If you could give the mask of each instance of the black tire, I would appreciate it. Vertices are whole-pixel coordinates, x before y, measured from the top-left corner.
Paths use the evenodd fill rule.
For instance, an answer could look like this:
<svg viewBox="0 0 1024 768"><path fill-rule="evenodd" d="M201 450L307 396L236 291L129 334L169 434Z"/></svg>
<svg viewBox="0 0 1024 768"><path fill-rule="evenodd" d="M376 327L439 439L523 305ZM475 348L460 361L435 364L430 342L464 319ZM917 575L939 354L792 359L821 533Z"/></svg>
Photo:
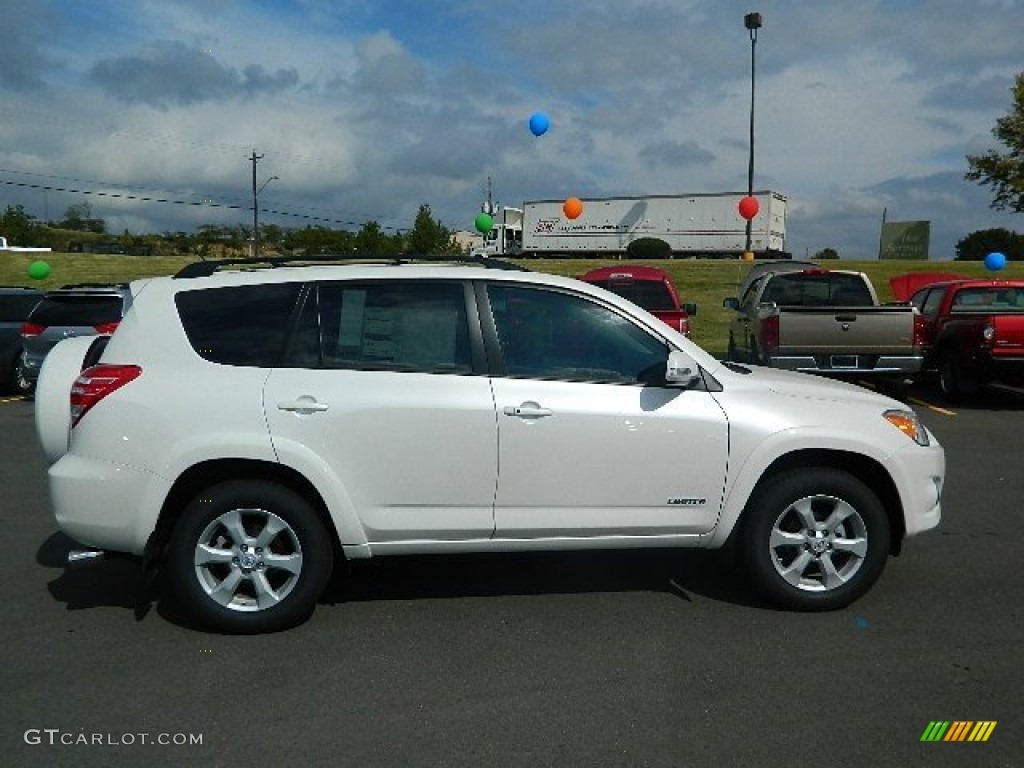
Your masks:
<svg viewBox="0 0 1024 768"><path fill-rule="evenodd" d="M738 351L735 344L735 340L733 334L730 333L729 337L726 360L733 362L740 362L738 355Z"/></svg>
<svg viewBox="0 0 1024 768"><path fill-rule="evenodd" d="M977 383L969 373L964 370L954 352L947 350L940 357L938 363L939 374L938 379L940 392L944 399L951 402L959 401L976 392L978 388Z"/></svg>
<svg viewBox="0 0 1024 768"><path fill-rule="evenodd" d="M278 484L257 480L236 480L215 485L194 498L183 511L172 532L165 569L172 591L186 613L207 629L240 634L280 631L307 620L331 575L333 554L331 539L316 511L300 495ZM197 561L200 551L210 553L205 562Z"/></svg>
<svg viewBox="0 0 1024 768"><path fill-rule="evenodd" d="M802 611L825 611L845 607L862 595L875 583L883 571L890 548L890 529L886 514L877 497L863 482L843 471L830 468L806 468L781 475L760 491L748 509L743 527L742 552L754 586L779 607Z"/></svg>

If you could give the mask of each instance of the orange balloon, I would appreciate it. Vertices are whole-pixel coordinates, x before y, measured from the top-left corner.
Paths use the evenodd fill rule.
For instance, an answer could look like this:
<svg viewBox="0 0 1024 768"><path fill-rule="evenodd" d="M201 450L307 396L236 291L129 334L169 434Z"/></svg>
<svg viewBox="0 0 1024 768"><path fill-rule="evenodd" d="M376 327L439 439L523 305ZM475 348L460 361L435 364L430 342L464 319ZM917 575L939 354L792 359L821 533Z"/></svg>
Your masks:
<svg viewBox="0 0 1024 768"><path fill-rule="evenodd" d="M563 211L566 217L570 219L576 219L583 213L583 205L582 201L572 196L571 198L567 199L563 205Z"/></svg>

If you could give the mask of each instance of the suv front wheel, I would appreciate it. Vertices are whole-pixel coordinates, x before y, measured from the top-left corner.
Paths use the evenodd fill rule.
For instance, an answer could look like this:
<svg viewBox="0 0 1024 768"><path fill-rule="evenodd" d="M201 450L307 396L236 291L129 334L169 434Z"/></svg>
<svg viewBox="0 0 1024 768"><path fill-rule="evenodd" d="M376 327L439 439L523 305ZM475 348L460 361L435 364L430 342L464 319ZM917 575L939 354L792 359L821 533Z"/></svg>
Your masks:
<svg viewBox="0 0 1024 768"><path fill-rule="evenodd" d="M230 633L260 633L284 629L304 621L311 613L333 569L331 539L315 510L306 500L286 487L265 481L239 480L220 483L199 494L184 510L172 533L166 567L170 584L182 607L205 627Z"/></svg>
<svg viewBox="0 0 1024 768"><path fill-rule="evenodd" d="M846 472L829 468L809 468L788 473L777 478L761 491L748 512L743 541L745 558L756 588L780 607L805 611L841 609L866 592L880 576L889 553L890 531L886 513L874 493L862 482Z"/></svg>

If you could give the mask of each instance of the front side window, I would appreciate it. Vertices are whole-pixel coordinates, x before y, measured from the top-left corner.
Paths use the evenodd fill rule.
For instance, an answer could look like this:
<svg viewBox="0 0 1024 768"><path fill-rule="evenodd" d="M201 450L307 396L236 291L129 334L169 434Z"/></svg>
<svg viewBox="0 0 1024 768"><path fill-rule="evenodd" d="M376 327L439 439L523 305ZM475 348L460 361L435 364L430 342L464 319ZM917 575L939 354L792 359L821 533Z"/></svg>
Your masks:
<svg viewBox="0 0 1024 768"><path fill-rule="evenodd" d="M668 351L666 343L623 316L602 305L585 298L556 291L505 285L489 285L488 297L507 376L517 377L630 384L643 383L665 367Z"/></svg>
<svg viewBox="0 0 1024 768"><path fill-rule="evenodd" d="M350 282L326 283L315 286L307 298L288 360L289 364L305 367L376 369L450 373L469 373L472 369L465 291L461 283L449 282L432 283L383 281L362 283Z"/></svg>

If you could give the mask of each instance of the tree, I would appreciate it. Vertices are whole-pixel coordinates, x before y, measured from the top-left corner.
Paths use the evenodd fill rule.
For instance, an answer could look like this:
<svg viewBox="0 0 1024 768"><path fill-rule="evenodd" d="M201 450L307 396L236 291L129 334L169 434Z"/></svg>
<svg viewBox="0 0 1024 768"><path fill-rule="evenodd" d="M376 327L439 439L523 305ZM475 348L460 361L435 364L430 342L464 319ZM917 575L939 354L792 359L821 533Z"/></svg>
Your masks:
<svg viewBox="0 0 1024 768"><path fill-rule="evenodd" d="M44 228L36 223L35 217L30 214L26 213L22 205L8 206L0 218L0 234L7 238L9 244L25 246L38 244Z"/></svg>
<svg viewBox="0 0 1024 768"><path fill-rule="evenodd" d="M91 205L87 202L68 206L65 212L64 219L56 225L60 228L78 231L85 231L102 234L106 232L106 225L104 219L92 217Z"/></svg>
<svg viewBox="0 0 1024 768"><path fill-rule="evenodd" d="M988 254L994 252L1002 252L1008 260L1024 260L1024 237L1016 233L1003 228L990 229L975 231L959 241L956 246L956 260L963 261L983 261Z"/></svg>
<svg viewBox="0 0 1024 768"><path fill-rule="evenodd" d="M816 260L830 260L839 259L839 255L835 248L827 247L815 253L813 258Z"/></svg>
<svg viewBox="0 0 1024 768"><path fill-rule="evenodd" d="M971 170L964 177L969 180L993 187L994 195L991 207L997 210L1008 210L1018 213L1024 211L1024 71L1016 76L1013 88L1013 105L1007 115L998 119L992 133L1010 151L1006 154L1000 154L993 149L982 155L966 156Z"/></svg>
<svg viewBox="0 0 1024 768"><path fill-rule="evenodd" d="M407 251L416 255L445 255L459 252L458 247L454 242L452 232L443 226L440 222L433 219L430 206L423 203L419 208L413 228L406 238Z"/></svg>

